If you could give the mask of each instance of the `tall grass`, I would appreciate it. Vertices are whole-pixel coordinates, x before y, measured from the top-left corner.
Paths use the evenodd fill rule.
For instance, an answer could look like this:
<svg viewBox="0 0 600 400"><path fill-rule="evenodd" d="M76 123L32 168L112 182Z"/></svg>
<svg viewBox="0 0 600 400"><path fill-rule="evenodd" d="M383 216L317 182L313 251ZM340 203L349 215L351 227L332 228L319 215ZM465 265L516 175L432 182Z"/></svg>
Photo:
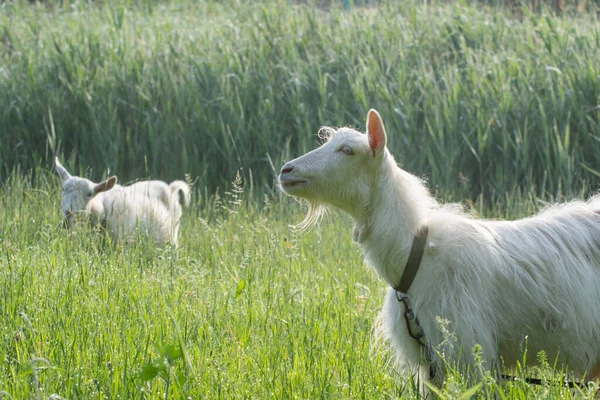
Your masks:
<svg viewBox="0 0 600 400"><path fill-rule="evenodd" d="M204 206L187 212L181 229L181 246L177 251L152 249L144 244L121 248L87 232L70 232L61 228L57 179L51 177L50 184L33 187L26 181L16 177L0 191L0 304L0 389L16 398L48 398L52 393L67 398L244 398L326 397L335 394L371 398L380 393L395 393L397 388L381 357L370 357L370 325L383 288L364 267L351 241L331 242L323 248L316 236L299 238L291 235L287 226L290 214L298 214L298 206L287 211L271 199L258 210L244 200L245 194L237 190L223 198L214 198ZM172 384L158 376L145 382L141 371L159 355L161 346L176 344L186 349L188 360L172 359ZM343 251L330 260L339 266L334 268L322 258L323 252L335 248Z"/></svg>
<svg viewBox="0 0 600 400"><path fill-rule="evenodd" d="M0 191L0 390L0 396L14 399L71 398L137 398L156 399L197 398L389 398L418 399L414 381L401 379L390 360L390 353L372 350L372 325L381 306L386 285L362 264L361 254L352 242L350 222L336 213L306 236L294 236L287 224L301 220L301 207L289 200L266 197L262 205L250 199L238 181L225 196L206 198L186 211L182 224L179 250L157 250L144 243L122 247L84 229L69 231L61 227L58 178L51 172L38 171L38 184L15 175ZM572 398L572 391L563 387L560 371L553 371L551 359L534 371L514 371L520 379L527 374L544 379L543 386L530 386L522 381L498 382L491 375L470 385L449 365L447 382L440 388L440 398L457 399L476 394L478 398L541 399ZM522 215L536 204L514 201L508 208L509 214ZM582 398L594 398L594 386L576 390Z"/></svg>
<svg viewBox="0 0 600 400"><path fill-rule="evenodd" d="M76 3L49 11L47 6L8 2L0 10L0 178L5 180L18 164L24 172L39 164L48 166L54 153L64 157L76 172L93 168L93 177L109 168L124 180L146 176L171 179L189 172L212 191L233 179L240 167L242 175L267 191L281 163L315 147L319 125L351 125L361 128L368 108L378 108L386 121L392 151L406 168L426 177L442 192L458 192L461 196L503 199L520 187L534 188L536 195L556 197L566 193L595 190L600 172L599 112L600 32L593 16L555 18L548 14L526 14L519 18L498 8L480 8L464 4L424 6L409 2L383 2L376 7L320 8L283 2L195 2L180 1L165 3Z"/></svg>

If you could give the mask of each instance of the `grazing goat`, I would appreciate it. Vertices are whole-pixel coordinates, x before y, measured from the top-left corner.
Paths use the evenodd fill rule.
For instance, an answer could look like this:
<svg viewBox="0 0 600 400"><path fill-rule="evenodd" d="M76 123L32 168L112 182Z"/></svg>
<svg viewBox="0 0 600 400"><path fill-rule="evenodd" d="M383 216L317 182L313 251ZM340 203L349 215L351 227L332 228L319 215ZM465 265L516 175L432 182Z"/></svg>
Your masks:
<svg viewBox="0 0 600 400"><path fill-rule="evenodd" d="M389 286L382 311L378 319L378 333L390 341L404 373L439 384L443 381L445 361L458 366L462 372L477 370L473 350L479 344L484 368L496 373L503 367L512 368L521 360L524 349L535 355L544 349L550 361L568 369L570 377L597 380L600 375L600 195L586 201L575 201L550 207L534 216L516 221L496 221L475 219L463 213L460 206L438 204L420 179L398 167L393 157L386 147L386 132L380 115L373 109L367 115L367 133L363 134L349 128L322 128L328 140L320 147L284 165L279 176L280 186L286 193L308 199L309 209L302 226L309 227L317 222L325 205L333 205L347 212L354 220L354 240L363 248L366 259Z"/></svg>
<svg viewBox="0 0 600 400"><path fill-rule="evenodd" d="M114 241L132 240L138 231L152 238L157 245L162 246L168 243L177 247L178 230L182 213L182 204L186 206L190 204L190 188L184 181L174 181L169 185L161 181L143 181L127 186L116 185L117 178L113 176L102 182L97 184L87 179L70 175L56 157L55 162L57 171L62 180L61 208L65 218L65 226L69 226L73 221L82 217L90 221L93 226L101 226L108 231Z"/></svg>

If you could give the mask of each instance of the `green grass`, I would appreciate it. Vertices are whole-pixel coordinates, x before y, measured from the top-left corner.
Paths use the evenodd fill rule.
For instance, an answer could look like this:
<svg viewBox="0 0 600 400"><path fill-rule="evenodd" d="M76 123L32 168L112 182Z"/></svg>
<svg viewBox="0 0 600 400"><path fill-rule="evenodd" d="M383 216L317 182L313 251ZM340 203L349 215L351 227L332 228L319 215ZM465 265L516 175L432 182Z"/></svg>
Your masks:
<svg viewBox="0 0 600 400"><path fill-rule="evenodd" d="M0 388L16 398L35 398L37 389L45 399L52 392L67 398L163 397L166 385L160 378L145 384L139 376L144 365L157 356L155 345L183 342L189 358L189 366L179 359L173 369L188 379L181 387L171 386L170 396L240 398L325 397L334 394L372 398L378 393L395 393L396 388L380 357L370 358L370 327L384 287L362 266L361 257L350 241L323 240L331 231L296 238L286 226L300 216L296 205L288 216L286 210L289 203L264 205L261 212L232 195L186 212L178 251L157 251L144 245L122 248L103 243L98 237L71 233L61 228L57 186L34 190L16 180L1 192L0 229L2 255L0 263L0 327ZM334 259L326 259L324 252L339 249Z"/></svg>
<svg viewBox="0 0 600 400"><path fill-rule="evenodd" d="M84 398L417 398L413 382L400 379L395 371L388 352L373 351L372 326L382 304L385 285L362 261L362 256L352 241L349 218L335 212L313 231L299 237L288 227L302 218L302 207L289 198L267 197L261 202L248 198L239 181L229 188L228 194L220 198L204 198L196 191L196 203L185 212L178 250L156 250L144 243L123 247L112 244L94 232L64 230L61 226L58 179L50 171L37 171L41 183L34 188L29 181L15 176L0 191L0 389L0 393L16 399L27 398L42 399L55 394L67 399ZM560 376L547 366L534 374L547 380L541 388L520 383L497 383L490 377L471 386L449 368L449 379L442 389L445 398L458 398L474 386L479 398L495 398L526 399L571 398L568 390L560 387ZM505 213L515 216L539 208L542 204L518 200ZM582 398L593 398L593 390L582 390ZM496 217L501 215L489 210L487 215Z"/></svg>
<svg viewBox="0 0 600 400"><path fill-rule="evenodd" d="M314 147L319 125L362 127L368 108L375 107L382 113L390 135L390 147L404 166L427 177L443 192L459 193L463 197L501 200L520 187L532 188L538 196L559 196L584 189L595 190L599 173L600 32L594 15L555 17L549 14L511 14L501 7L476 7L463 3L429 7L409 2L384 1L378 7L321 8L287 2L201 2L181 0L170 2L74 3L62 8L7 2L0 9L0 179L4 179L18 166L27 171L38 165L49 167L54 153L68 159L67 165L79 173L92 168L96 178L108 168L125 180L148 176L171 179L190 173L212 192L232 179L238 170L264 192L269 191L276 171L286 161Z"/></svg>

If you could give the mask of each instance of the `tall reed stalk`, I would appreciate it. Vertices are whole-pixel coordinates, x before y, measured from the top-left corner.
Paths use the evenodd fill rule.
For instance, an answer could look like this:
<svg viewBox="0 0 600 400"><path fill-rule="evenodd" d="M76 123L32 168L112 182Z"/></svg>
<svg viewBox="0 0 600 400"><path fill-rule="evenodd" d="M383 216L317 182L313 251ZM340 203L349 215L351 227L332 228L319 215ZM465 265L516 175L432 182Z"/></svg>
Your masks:
<svg viewBox="0 0 600 400"><path fill-rule="evenodd" d="M6 2L0 10L0 179L5 179L18 165L23 172L40 164L49 167L53 155L62 156L73 170L97 177L109 169L124 181L144 176L171 179L190 173L211 191L232 181L239 169L246 180L251 177L261 191L271 189L278 167L290 159L318 145L317 131L320 125L351 125L362 128L366 111L372 107L381 111L389 132L391 150L406 168L429 179L434 188L468 197L502 198L520 188L534 188L536 195L553 197L594 190L600 175L599 110L600 98L600 31L593 15L555 17L547 13L530 13L524 7L520 16L499 7L478 7L462 3L424 6L420 3L384 1L375 6L321 7L287 2L195 2L185 0L165 3L141 2L71 3L62 7Z"/></svg>

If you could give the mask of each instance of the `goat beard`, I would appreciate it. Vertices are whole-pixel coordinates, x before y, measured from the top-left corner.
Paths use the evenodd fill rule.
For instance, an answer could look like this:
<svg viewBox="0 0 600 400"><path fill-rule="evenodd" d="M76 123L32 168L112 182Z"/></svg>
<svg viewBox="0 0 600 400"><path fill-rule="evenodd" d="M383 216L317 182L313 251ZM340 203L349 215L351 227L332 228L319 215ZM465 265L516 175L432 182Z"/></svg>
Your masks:
<svg viewBox="0 0 600 400"><path fill-rule="evenodd" d="M307 212L303 220L298 224L294 226L299 232L305 233L313 229L320 221L327 211L327 207L322 203L317 201L311 200L306 200L307 205L308 207Z"/></svg>

